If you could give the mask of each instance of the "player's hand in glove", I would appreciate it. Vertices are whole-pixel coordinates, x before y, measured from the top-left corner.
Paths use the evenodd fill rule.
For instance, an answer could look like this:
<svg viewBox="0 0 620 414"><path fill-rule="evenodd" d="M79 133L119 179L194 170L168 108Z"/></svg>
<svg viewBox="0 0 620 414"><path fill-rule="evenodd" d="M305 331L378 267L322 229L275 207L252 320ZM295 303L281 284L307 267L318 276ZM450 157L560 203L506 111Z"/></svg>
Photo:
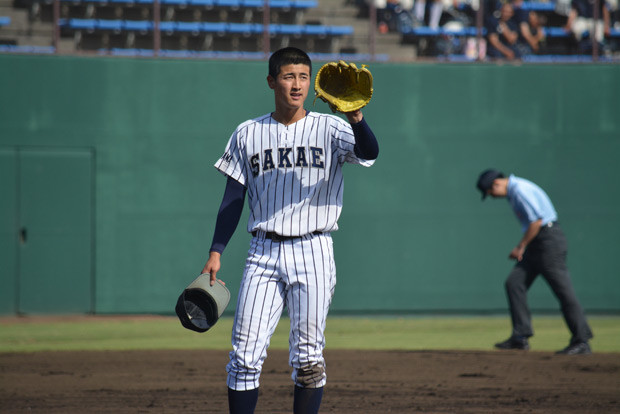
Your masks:
<svg viewBox="0 0 620 414"><path fill-rule="evenodd" d="M350 112L344 113L347 118L350 124L355 124L359 122L363 119L363 115L361 110L358 109L358 110Z"/></svg>

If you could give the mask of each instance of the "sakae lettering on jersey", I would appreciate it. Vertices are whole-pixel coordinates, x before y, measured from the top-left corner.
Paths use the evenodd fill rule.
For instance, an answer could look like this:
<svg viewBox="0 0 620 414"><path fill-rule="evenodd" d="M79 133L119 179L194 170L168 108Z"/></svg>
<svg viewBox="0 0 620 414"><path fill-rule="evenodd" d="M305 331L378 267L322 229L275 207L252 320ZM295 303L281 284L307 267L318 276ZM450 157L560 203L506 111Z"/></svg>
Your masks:
<svg viewBox="0 0 620 414"><path fill-rule="evenodd" d="M231 136L224 154L215 165L217 169L241 183L247 188L248 202L253 207L247 230L251 232L259 230L290 236L307 234L316 231L328 232L337 230L337 222L342 206L343 182L341 167L346 162L370 166L374 161L358 159L353 150L355 142L350 124L333 115L308 112L307 116L297 122L287 126L273 120L270 114L242 123Z"/></svg>

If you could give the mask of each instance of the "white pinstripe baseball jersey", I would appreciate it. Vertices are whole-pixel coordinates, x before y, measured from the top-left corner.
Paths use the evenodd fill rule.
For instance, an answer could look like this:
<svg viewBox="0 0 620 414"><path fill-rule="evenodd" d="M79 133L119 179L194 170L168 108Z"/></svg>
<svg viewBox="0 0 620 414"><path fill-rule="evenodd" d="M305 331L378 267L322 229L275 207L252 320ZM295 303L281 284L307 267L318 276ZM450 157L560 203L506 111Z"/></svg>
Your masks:
<svg viewBox="0 0 620 414"><path fill-rule="evenodd" d="M338 229L337 221L342 210L343 185L342 166L347 162L371 167L375 160L360 160L354 153L355 138L349 123L334 115L309 112L304 118L288 126L278 123L268 114L240 124L230 138L224 154L214 166L224 174L233 178L246 187L250 212L247 229L249 233L256 230L277 233L284 236L301 236L315 231L330 232Z"/></svg>

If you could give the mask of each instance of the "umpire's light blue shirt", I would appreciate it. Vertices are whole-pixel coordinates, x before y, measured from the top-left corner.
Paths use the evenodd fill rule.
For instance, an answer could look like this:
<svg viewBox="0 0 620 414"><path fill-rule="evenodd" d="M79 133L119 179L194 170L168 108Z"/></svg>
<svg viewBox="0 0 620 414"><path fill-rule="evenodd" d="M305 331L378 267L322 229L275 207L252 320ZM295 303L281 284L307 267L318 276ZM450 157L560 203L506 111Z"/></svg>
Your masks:
<svg viewBox="0 0 620 414"><path fill-rule="evenodd" d="M546 193L539 186L528 180L510 174L507 189L507 198L522 226L522 232L526 231L530 223L542 219L542 225L546 225L547 223L557 221L557 214L551 201Z"/></svg>

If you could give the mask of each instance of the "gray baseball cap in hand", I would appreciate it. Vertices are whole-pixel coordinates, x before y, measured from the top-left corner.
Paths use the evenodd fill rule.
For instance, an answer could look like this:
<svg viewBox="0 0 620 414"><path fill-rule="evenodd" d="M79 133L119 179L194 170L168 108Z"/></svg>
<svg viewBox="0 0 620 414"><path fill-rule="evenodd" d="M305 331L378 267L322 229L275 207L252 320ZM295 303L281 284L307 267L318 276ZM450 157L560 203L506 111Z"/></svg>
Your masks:
<svg viewBox="0 0 620 414"><path fill-rule="evenodd" d="M211 278L209 273L204 273L197 277L182 293L179 297L175 309L176 313L184 327L197 332L205 332L211 328L221 316L229 302L230 298L230 293L222 281L218 280L211 286L210 282Z"/></svg>

